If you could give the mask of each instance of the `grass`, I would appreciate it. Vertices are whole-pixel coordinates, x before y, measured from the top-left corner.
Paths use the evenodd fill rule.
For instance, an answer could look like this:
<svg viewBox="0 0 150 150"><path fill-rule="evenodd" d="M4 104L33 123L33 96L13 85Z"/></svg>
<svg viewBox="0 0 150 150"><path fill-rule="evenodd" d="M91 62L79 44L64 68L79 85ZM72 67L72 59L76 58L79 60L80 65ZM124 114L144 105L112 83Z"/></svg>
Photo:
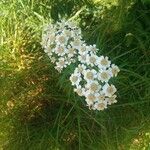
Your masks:
<svg viewBox="0 0 150 150"><path fill-rule="evenodd" d="M0 42L0 109L0 149L9 150L53 150L57 149L64 150L76 149L101 150L150 150L150 104L150 57L150 5L148 0L127 1L119 0L102 1L78 0L74 1L50 0L52 1L42 0L37 1L31 0L2 0L0 3L0 35L1 33ZM118 65L121 69L119 76L113 81L118 89L118 103L109 107L108 109L102 112L94 112L87 109L82 99L73 93L71 86L67 79L69 72L67 68L61 76L54 69L40 45L42 28L45 23L58 20L60 16L64 16L68 18L75 17L78 21L82 29L85 40L90 44L96 43L100 50L98 55L103 54L109 56L114 63ZM96 11L100 5L103 9L100 11Z"/></svg>

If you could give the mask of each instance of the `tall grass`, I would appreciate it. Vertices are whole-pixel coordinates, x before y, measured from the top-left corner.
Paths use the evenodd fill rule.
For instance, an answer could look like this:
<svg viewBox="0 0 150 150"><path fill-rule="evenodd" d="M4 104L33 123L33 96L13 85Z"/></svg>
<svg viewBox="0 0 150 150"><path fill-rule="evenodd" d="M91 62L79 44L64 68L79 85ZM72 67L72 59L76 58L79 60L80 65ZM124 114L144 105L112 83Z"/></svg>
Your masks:
<svg viewBox="0 0 150 150"><path fill-rule="evenodd" d="M0 148L5 150L42 150L57 149L64 150L68 149L111 150L146 150L150 149L150 118L150 75L150 10L149 1L122 1L101 1L79 0L74 1L64 0L41 0L37 1L31 0L2 0L0 3L1 12L0 17L0 31L1 35L0 40L0 96ZM85 40L90 44L96 43L100 50L99 54L108 55L114 63L118 65L122 70L114 82L118 90L118 103L101 112L96 112L88 110L85 106L84 102L73 92L70 84L66 77L70 68L66 69L64 74L59 75L54 69L40 45L42 28L45 23L58 20L61 17L76 17L82 29ZM101 6L102 10L97 9Z"/></svg>

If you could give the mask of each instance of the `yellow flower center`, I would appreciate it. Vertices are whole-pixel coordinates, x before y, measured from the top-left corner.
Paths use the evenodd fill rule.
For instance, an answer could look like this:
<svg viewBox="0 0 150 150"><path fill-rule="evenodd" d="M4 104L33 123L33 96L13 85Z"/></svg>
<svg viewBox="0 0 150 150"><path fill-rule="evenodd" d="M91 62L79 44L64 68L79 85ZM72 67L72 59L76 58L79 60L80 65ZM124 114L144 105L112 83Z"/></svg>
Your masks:
<svg viewBox="0 0 150 150"><path fill-rule="evenodd" d="M74 49L73 48L69 48L69 50L68 48L69 54L74 54Z"/></svg>
<svg viewBox="0 0 150 150"><path fill-rule="evenodd" d="M88 100L93 102L95 99L96 98L94 94L89 94L87 97Z"/></svg>
<svg viewBox="0 0 150 150"><path fill-rule="evenodd" d="M92 63L95 63L96 62L96 58L94 57L90 57L89 61Z"/></svg>
<svg viewBox="0 0 150 150"><path fill-rule="evenodd" d="M81 66L78 67L80 73L84 72L83 71L83 67Z"/></svg>
<svg viewBox="0 0 150 150"><path fill-rule="evenodd" d="M77 38L74 42L74 46L79 46L80 44L80 40L78 39Z"/></svg>
<svg viewBox="0 0 150 150"><path fill-rule="evenodd" d="M60 66L64 66L65 65L65 61L64 60L60 60L59 63Z"/></svg>
<svg viewBox="0 0 150 150"><path fill-rule="evenodd" d="M93 91L99 90L98 89L98 85L96 83L92 83L90 86L90 90Z"/></svg>
<svg viewBox="0 0 150 150"><path fill-rule="evenodd" d="M100 74L101 78L106 79L108 79L108 74L105 72L103 72Z"/></svg>
<svg viewBox="0 0 150 150"><path fill-rule="evenodd" d="M92 80L94 77L93 73L91 72L87 72L86 74L86 78Z"/></svg>
<svg viewBox="0 0 150 150"><path fill-rule="evenodd" d="M64 36L60 36L58 39L59 42L63 44L65 41L65 37Z"/></svg>
<svg viewBox="0 0 150 150"><path fill-rule="evenodd" d="M108 61L106 59L102 59L100 63L100 64L104 66L108 65Z"/></svg>
<svg viewBox="0 0 150 150"><path fill-rule="evenodd" d="M108 94L109 93L113 93L114 91L113 87L109 86L107 89Z"/></svg>
<svg viewBox="0 0 150 150"><path fill-rule="evenodd" d="M112 68L112 71L113 75L117 75L118 71L117 68Z"/></svg>
<svg viewBox="0 0 150 150"><path fill-rule="evenodd" d="M76 82L78 79L78 77L76 76L72 76L71 80L72 82Z"/></svg>

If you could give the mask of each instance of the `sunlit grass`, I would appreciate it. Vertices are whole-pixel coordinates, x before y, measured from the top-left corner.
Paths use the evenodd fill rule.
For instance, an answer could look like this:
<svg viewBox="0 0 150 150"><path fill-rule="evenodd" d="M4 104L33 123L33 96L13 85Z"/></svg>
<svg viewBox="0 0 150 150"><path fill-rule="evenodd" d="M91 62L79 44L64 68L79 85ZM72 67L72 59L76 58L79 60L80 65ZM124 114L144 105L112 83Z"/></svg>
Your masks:
<svg viewBox="0 0 150 150"><path fill-rule="evenodd" d="M150 132L148 131L149 132L143 131L142 132L138 132L140 133L135 137L134 138L132 141L132 143L130 147L130 150L146 150L150 149Z"/></svg>
<svg viewBox="0 0 150 150"><path fill-rule="evenodd" d="M147 150L150 148L149 144L150 140L149 136L150 116L150 82L149 73L150 61L149 57L150 53L150 6L139 1L111 1L112 5L109 9L105 8L102 13L98 11L95 17L93 12L97 9L98 5L108 5L107 1L102 2L97 0L95 5L92 1L83 0L71 1L55 1L42 0L38 2L33 0L29 1L25 0L10 0L6 1L2 0L0 3L1 12L0 17L0 95L0 149L16 150L37 149L45 150L50 149L54 150L57 149L64 150L68 149L111 150ZM118 103L112 106L108 110L101 112L96 112L88 110L77 95L72 91L70 83L66 78L69 74L70 68L66 69L64 74L60 75L54 70L48 58L44 53L40 45L42 28L44 24L51 20L58 20L59 16L65 16L72 17L77 13L76 17L79 21L82 28L85 40L90 44L96 44L100 50L99 54L108 55L114 63L118 65L122 70L115 81L118 91Z"/></svg>

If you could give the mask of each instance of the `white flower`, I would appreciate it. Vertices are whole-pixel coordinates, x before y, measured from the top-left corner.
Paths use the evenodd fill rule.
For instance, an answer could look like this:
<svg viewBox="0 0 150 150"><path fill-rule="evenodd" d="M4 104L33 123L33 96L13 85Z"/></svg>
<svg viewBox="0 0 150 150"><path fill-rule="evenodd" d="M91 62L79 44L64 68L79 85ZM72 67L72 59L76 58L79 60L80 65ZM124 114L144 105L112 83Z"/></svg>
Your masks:
<svg viewBox="0 0 150 150"><path fill-rule="evenodd" d="M94 109L101 111L99 110L103 110L107 108L107 102L105 101L99 101L99 102L94 104L93 109L96 110Z"/></svg>
<svg viewBox="0 0 150 150"><path fill-rule="evenodd" d="M99 91L101 87L101 86L96 80L92 80L94 81L88 82L87 83L85 86L91 93L95 93Z"/></svg>
<svg viewBox="0 0 150 150"><path fill-rule="evenodd" d="M84 55L78 55L78 61L80 61L82 63L86 64L86 54L82 54Z"/></svg>
<svg viewBox="0 0 150 150"><path fill-rule="evenodd" d="M88 82L93 80L97 77L97 73L96 70L92 69L90 69L92 70L88 69L83 71L84 79Z"/></svg>
<svg viewBox="0 0 150 150"><path fill-rule="evenodd" d="M65 47L63 46L57 46L57 48L56 46L54 50L53 50L58 56L62 56L66 54L67 51Z"/></svg>
<svg viewBox="0 0 150 150"><path fill-rule="evenodd" d="M107 55L106 57L102 56L100 57L98 57L97 62L97 64L100 69L104 68L105 69L109 67L111 63L108 59Z"/></svg>
<svg viewBox="0 0 150 150"><path fill-rule="evenodd" d="M69 58L73 57L76 53L76 50L72 47L69 45L67 48L67 54Z"/></svg>
<svg viewBox="0 0 150 150"><path fill-rule="evenodd" d="M77 68L75 68L79 71L77 72L83 73L84 70L86 70L86 66L83 64L79 64Z"/></svg>
<svg viewBox="0 0 150 150"><path fill-rule="evenodd" d="M81 74L77 73L73 73L70 77L70 82L71 80L72 85L76 85L78 87L81 80L81 76L80 78Z"/></svg>
<svg viewBox="0 0 150 150"><path fill-rule="evenodd" d="M96 47L96 45L90 45L86 46L87 51L86 49L86 51L89 53L96 54L96 53L98 50Z"/></svg>
<svg viewBox="0 0 150 150"><path fill-rule="evenodd" d="M62 70L63 69L58 66L53 67L60 73L61 73Z"/></svg>
<svg viewBox="0 0 150 150"><path fill-rule="evenodd" d="M68 39L65 35L61 34L58 34L56 37L56 38L55 42L59 45L66 45L68 41Z"/></svg>
<svg viewBox="0 0 150 150"><path fill-rule="evenodd" d="M108 98L106 98L107 102L109 105L113 104L117 102L116 97L118 96L114 95Z"/></svg>
<svg viewBox="0 0 150 150"><path fill-rule="evenodd" d="M88 53L87 47L89 46L85 46L87 45L83 43L78 50L78 53L81 55L89 54Z"/></svg>
<svg viewBox="0 0 150 150"><path fill-rule="evenodd" d="M110 97L117 91L114 85L111 84L110 86L107 82L102 88L104 93L105 93L106 96Z"/></svg>
<svg viewBox="0 0 150 150"><path fill-rule="evenodd" d="M111 77L109 71L107 70L101 70L98 74L98 79L102 82L108 82Z"/></svg>
<svg viewBox="0 0 150 150"><path fill-rule="evenodd" d="M50 57L52 54L52 48L50 47L46 47L48 48L44 49L44 52L48 54Z"/></svg>
<svg viewBox="0 0 150 150"><path fill-rule="evenodd" d="M96 47L95 43L94 45L90 45L89 47L89 51L95 54L98 50Z"/></svg>
<svg viewBox="0 0 150 150"><path fill-rule="evenodd" d="M77 50L81 48L81 46L83 43L83 41L80 41L82 40L77 37L74 37L74 39L71 43L71 46L76 49L77 49Z"/></svg>
<svg viewBox="0 0 150 150"><path fill-rule="evenodd" d="M112 64L110 69L109 67L110 72L111 70L112 76L116 77L120 71L121 70L117 67L119 66L117 66L113 64Z"/></svg>
<svg viewBox="0 0 150 150"><path fill-rule="evenodd" d="M72 58L67 57L65 58L67 66L71 64L72 62L73 64L75 60Z"/></svg>
<svg viewBox="0 0 150 150"><path fill-rule="evenodd" d="M86 62L87 64L93 66L91 67L95 66L97 60L97 56L93 54L89 55L87 55L86 60Z"/></svg>
<svg viewBox="0 0 150 150"><path fill-rule="evenodd" d="M84 96L85 90L85 89L81 87L81 85L78 86L76 86L78 87L74 89L74 93L75 92L80 96Z"/></svg>
<svg viewBox="0 0 150 150"><path fill-rule="evenodd" d="M88 106L89 106L93 105L96 100L96 98L95 94L90 92L91 91L86 91L85 96L86 97L85 101L86 101Z"/></svg>
<svg viewBox="0 0 150 150"><path fill-rule="evenodd" d="M56 66L62 69L63 68L65 68L67 66L64 58L60 58L59 58L57 63L56 61Z"/></svg>

